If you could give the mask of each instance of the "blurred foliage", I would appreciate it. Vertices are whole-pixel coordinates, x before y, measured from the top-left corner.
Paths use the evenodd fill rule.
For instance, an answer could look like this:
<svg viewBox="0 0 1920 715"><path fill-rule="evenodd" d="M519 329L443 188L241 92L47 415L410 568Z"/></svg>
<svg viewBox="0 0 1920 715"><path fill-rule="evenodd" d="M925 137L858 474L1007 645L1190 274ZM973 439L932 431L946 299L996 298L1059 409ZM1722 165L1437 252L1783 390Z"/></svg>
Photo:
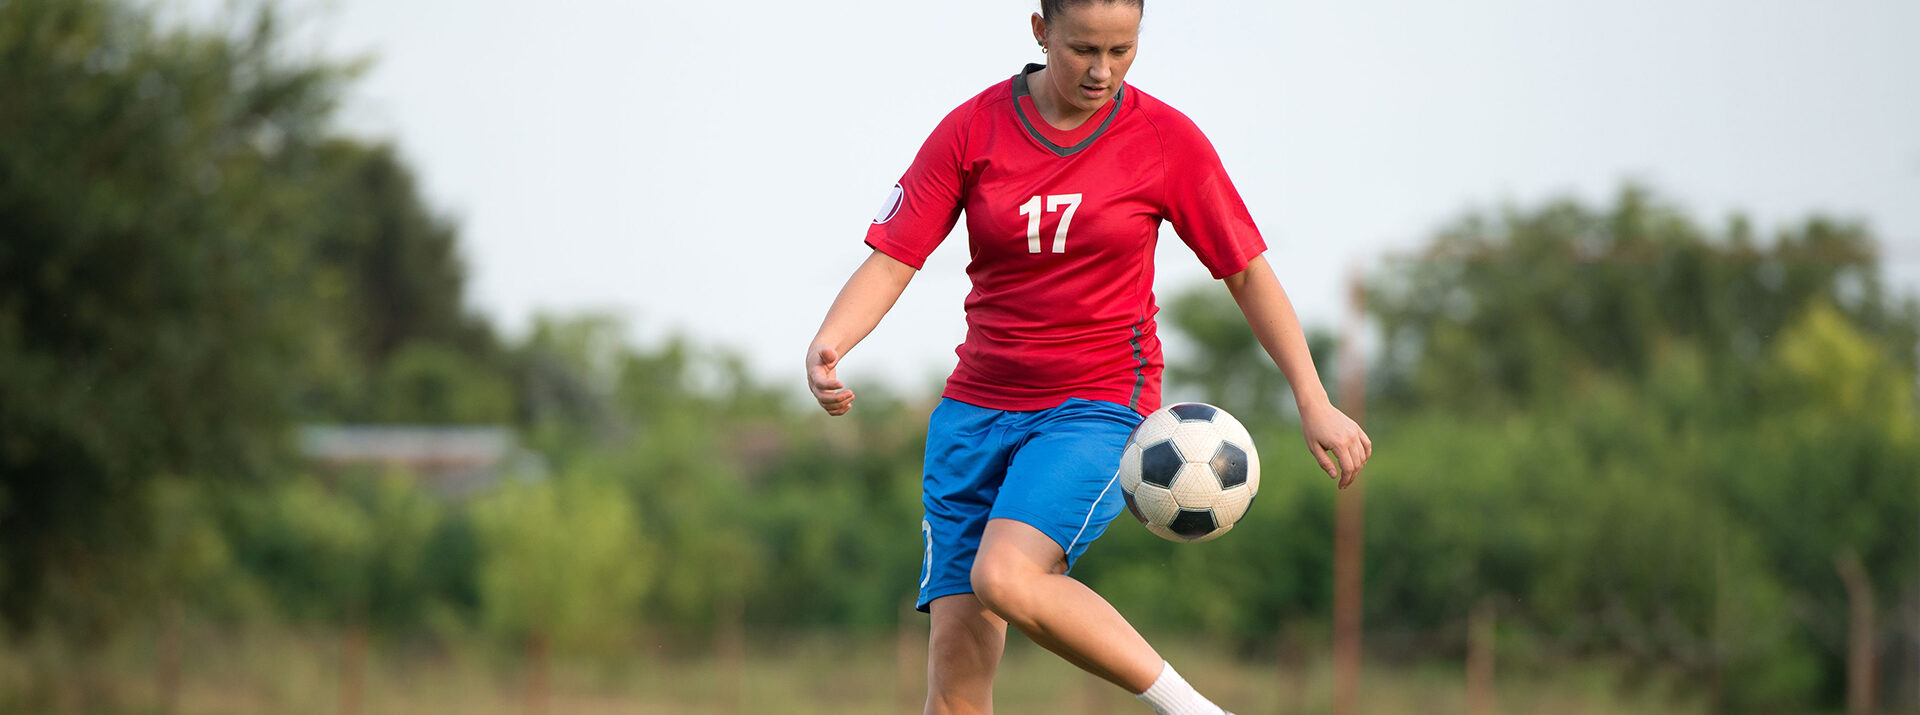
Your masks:
<svg viewBox="0 0 1920 715"><path fill-rule="evenodd" d="M1629 185L1610 208L1596 210L1572 201L1557 201L1531 211L1514 208L1468 216L1441 230L1431 245L1369 283L1368 305L1385 335L1383 396L1396 405L1445 404L1454 409L1545 404L1576 393L1588 376L1603 372L1644 381L1666 345L1681 341L1704 355L1712 394L1728 412L1754 412L1772 399L1758 379L1772 342L1816 300L1828 301L1889 357L1893 368L1912 371L1920 344L1920 313L1911 297L1899 302L1881 284L1873 241L1864 225L1819 216L1784 231L1763 246L1743 217L1733 217L1721 236L1711 236L1678 208L1658 201L1647 189Z"/></svg>
<svg viewBox="0 0 1920 715"><path fill-rule="evenodd" d="M1381 324L1386 351L1374 369L1376 437L1397 446L1370 468L1369 607L1395 617L1456 618L1473 598L1495 595L1534 630L1564 647L1623 652L1644 662L1677 665L1715 685L1715 702L1730 710L1790 710L1841 699L1848 605L1834 562L1845 552L1861 554L1883 605L1920 601L1920 441L1916 441L1915 347L1920 344L1920 306L1883 288L1872 236L1859 224L1815 217L1761 244L1738 216L1716 237L1642 187L1626 186L1611 207L1596 210L1571 201L1471 215L1442 231L1425 251L1393 264L1368 284L1369 306ZM1891 645L1908 624L1885 616L1878 626L1884 656L1901 657Z"/></svg>
<svg viewBox="0 0 1920 715"><path fill-rule="evenodd" d="M1421 252L1393 259L1366 282L1367 302L1385 347L1369 370L1369 431L1381 449L1368 469L1367 617L1370 631L1432 651L1464 652L1465 615L1482 602L1497 605L1510 648L1530 657L1614 653L1647 670L1679 668L1723 710L1792 712L1839 703L1843 694L1849 604L1834 564L1844 554L1859 553L1885 610L1920 603L1920 424L1916 422L1915 348L1920 345L1920 305L1883 287L1874 241L1863 225L1818 217L1785 229L1764 246L1740 217L1715 236L1647 189L1629 185L1611 206L1596 209L1571 200L1470 214L1443 229ZM1236 413L1262 437L1267 475L1254 516L1202 555L1119 528L1099 548L1126 554L1088 560L1079 573L1118 602L1143 604L1136 622L1219 633L1272 633L1276 623L1322 619L1328 611L1331 498L1307 465L1270 367L1222 291L1210 284L1170 298L1166 319L1197 351L1168 375ZM1903 617L1882 616L1876 628L1884 674L1913 664L1895 644L1912 633ZM1323 378L1338 351L1324 336L1311 341ZM1221 565L1260 564L1253 573Z"/></svg>
<svg viewBox="0 0 1920 715"><path fill-rule="evenodd" d="M149 19L116 3L23 1L0 3L0 172L0 462L0 562L8 571L0 609L17 626L49 603L83 604L113 598L152 526L143 482L160 473L227 479L264 474L283 439L289 384L300 371L309 327L321 320L307 269L312 247L298 227L323 212L303 186L320 169L315 152L343 74L331 65L280 62L272 48L273 25L266 17L232 36L156 30ZM100 628L112 608L62 609Z"/></svg>
<svg viewBox="0 0 1920 715"><path fill-rule="evenodd" d="M480 551L478 580L482 606L481 621L488 629L518 641L532 636L552 640L561 647L614 649L622 644L622 635L631 633L640 613L638 605L655 573L649 542L641 539L632 504L617 484L583 478L570 478L531 484L511 484L483 498L473 506Z"/></svg>
<svg viewBox="0 0 1920 715"><path fill-rule="evenodd" d="M799 373L768 385L738 356L680 335L640 344L614 315L543 316L511 342L466 310L455 226L426 206L397 151L336 134L331 113L352 67L288 53L269 10L217 29L160 29L141 7L107 0L0 0L0 399L0 605L11 639L71 640L79 651L183 608L197 623L365 628L377 637L518 645L537 639L569 652L623 658L637 638L680 642L737 628L882 628L901 618L921 563L919 473L929 395L899 396L868 386L851 416L831 420L802 405ZM1840 702L1848 609L1834 559L1857 553L1888 613L1920 603L1920 414L1914 393L1920 307L1882 286L1873 236L1860 224L1817 216L1762 242L1743 218L1712 232L1645 188L1629 186L1607 207L1568 200L1468 214L1366 282L1383 349L1369 371L1370 432L1381 449L1368 471L1367 616L1371 637L1399 652L1456 657L1465 651L1465 614L1489 602L1500 612L1501 646L1523 670L1561 657L1620 657L1649 673L1679 673L1720 709L1792 711ZM1330 605L1333 490L1303 451L1286 386L1218 284L1169 296L1163 319L1194 347L1167 378L1240 416L1264 446L1263 490L1249 519L1205 547L1168 544L1122 520L1075 570L1151 635L1179 632L1248 654L1322 637ZM549 468L468 496L446 496L408 472L322 468L292 458L288 429L298 421L507 425ZM1910 624L1883 617L1880 652L1910 671L1894 644ZM1327 331L1308 336L1323 377L1339 356Z"/></svg>

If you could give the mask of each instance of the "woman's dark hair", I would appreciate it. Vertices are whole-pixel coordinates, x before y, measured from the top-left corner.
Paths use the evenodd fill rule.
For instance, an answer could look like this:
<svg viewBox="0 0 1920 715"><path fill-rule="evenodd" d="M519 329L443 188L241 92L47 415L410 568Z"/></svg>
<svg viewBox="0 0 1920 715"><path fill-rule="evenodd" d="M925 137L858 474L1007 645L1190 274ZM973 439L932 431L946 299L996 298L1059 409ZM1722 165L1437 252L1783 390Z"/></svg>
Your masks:
<svg viewBox="0 0 1920 715"><path fill-rule="evenodd" d="M1115 4L1120 3L1129 4L1144 12L1144 0L1041 0L1041 13L1044 21L1050 24L1053 18L1071 8L1096 2L1104 2L1104 4Z"/></svg>

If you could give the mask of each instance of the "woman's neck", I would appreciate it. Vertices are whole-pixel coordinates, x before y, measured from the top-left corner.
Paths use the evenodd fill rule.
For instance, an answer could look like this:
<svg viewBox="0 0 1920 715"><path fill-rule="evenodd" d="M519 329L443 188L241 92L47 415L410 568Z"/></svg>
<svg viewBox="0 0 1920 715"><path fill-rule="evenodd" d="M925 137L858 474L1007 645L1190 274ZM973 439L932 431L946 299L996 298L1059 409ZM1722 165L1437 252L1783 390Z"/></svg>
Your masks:
<svg viewBox="0 0 1920 715"><path fill-rule="evenodd" d="M1079 127L1105 107L1104 102L1100 108L1090 111L1080 110L1058 96L1056 89L1050 80L1051 67L1046 67L1034 73L1029 79L1029 92L1042 119L1054 128L1064 131L1070 131Z"/></svg>

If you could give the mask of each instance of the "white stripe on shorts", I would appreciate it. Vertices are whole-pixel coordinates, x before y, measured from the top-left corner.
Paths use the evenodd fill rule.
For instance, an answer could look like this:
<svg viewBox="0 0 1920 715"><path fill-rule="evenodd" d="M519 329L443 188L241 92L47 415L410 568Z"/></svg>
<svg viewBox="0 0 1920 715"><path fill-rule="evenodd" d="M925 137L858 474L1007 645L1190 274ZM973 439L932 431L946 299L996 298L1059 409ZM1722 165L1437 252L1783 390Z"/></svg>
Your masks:
<svg viewBox="0 0 1920 715"><path fill-rule="evenodd" d="M1091 505L1080 529L1066 550L1065 556L1070 559L1072 549L1074 548L1090 523L1091 515L1105 495L1111 488L1117 479L1118 473L1117 468L1114 476L1110 477L1109 481L1100 494Z"/></svg>

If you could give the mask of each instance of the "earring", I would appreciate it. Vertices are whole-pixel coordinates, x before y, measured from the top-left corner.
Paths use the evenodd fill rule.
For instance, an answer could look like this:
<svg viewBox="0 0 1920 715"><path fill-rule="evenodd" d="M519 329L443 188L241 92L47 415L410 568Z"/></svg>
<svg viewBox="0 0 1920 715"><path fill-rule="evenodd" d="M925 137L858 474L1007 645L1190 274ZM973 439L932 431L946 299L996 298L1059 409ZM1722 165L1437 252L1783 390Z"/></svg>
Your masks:
<svg viewBox="0 0 1920 715"><path fill-rule="evenodd" d="M1037 43L1041 48L1043 53L1047 53L1047 49L1044 42L1037 41Z"/></svg>

